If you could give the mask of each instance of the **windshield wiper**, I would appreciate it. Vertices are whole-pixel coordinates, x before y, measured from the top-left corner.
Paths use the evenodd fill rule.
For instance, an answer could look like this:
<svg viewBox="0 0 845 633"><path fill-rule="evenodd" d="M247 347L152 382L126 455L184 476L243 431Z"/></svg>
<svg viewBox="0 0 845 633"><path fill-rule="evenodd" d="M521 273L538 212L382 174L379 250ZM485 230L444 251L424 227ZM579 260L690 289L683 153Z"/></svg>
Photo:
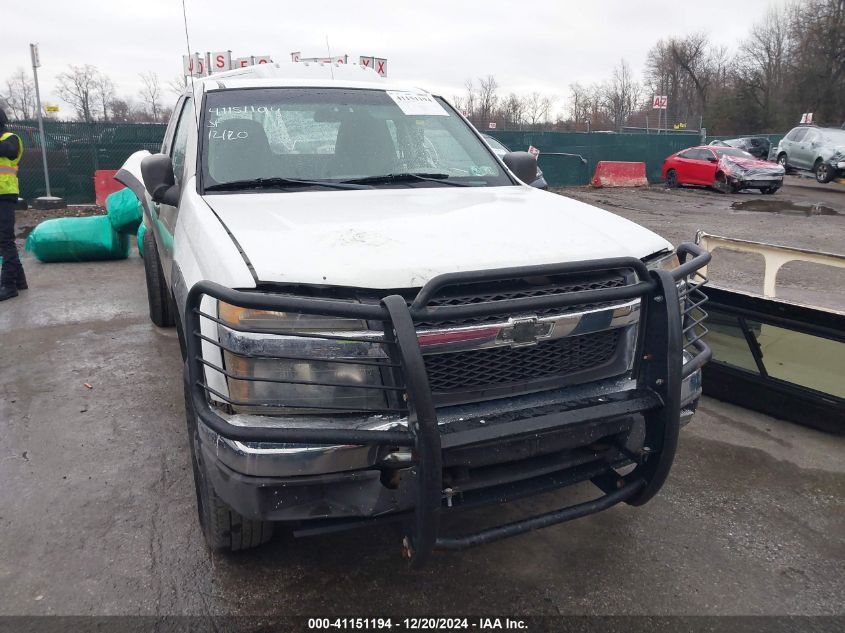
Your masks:
<svg viewBox="0 0 845 633"><path fill-rule="evenodd" d="M450 175L441 173L408 173L397 173L365 177L341 181L346 184L367 184L369 185L421 181L435 182L453 186L475 186L469 183L449 181Z"/></svg>
<svg viewBox="0 0 845 633"><path fill-rule="evenodd" d="M308 187L315 186L339 189L365 189L370 188L365 186L351 183L347 183L324 181L315 181L295 179L291 179L279 177L272 177L270 178L259 178L238 180L210 185L205 187L205 191L241 190L250 189Z"/></svg>

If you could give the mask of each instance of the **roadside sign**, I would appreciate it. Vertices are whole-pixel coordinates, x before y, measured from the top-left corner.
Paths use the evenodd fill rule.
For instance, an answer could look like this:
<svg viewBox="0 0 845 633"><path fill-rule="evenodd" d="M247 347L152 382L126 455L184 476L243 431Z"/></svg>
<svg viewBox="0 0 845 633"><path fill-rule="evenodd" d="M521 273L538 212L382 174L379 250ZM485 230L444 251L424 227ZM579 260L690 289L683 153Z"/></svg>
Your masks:
<svg viewBox="0 0 845 633"><path fill-rule="evenodd" d="M666 95L653 96L653 109L667 109L668 103L668 96Z"/></svg>
<svg viewBox="0 0 845 633"><path fill-rule="evenodd" d="M496 122L489 122L488 125L488 129L496 129L497 125Z"/></svg>
<svg viewBox="0 0 845 633"><path fill-rule="evenodd" d="M811 112L809 113L803 113L800 122L802 124L812 124L813 120L813 113Z"/></svg>
<svg viewBox="0 0 845 633"><path fill-rule="evenodd" d="M44 109L46 113L57 113L61 110L60 109L58 105L46 105L45 103Z"/></svg>
<svg viewBox="0 0 845 633"><path fill-rule="evenodd" d="M211 52L211 70L214 72L220 72L230 70L232 67L232 62L231 51L223 51L219 52Z"/></svg>
<svg viewBox="0 0 845 633"><path fill-rule="evenodd" d="M539 157L540 151L540 150L532 145L529 145L529 147L527 151L536 158Z"/></svg>

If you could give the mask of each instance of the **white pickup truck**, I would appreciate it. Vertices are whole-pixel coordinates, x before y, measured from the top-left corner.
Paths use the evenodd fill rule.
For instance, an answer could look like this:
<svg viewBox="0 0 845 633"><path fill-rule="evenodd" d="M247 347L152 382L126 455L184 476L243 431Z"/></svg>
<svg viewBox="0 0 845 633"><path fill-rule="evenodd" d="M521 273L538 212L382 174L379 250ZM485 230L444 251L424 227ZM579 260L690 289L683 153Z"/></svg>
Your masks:
<svg viewBox="0 0 845 633"><path fill-rule="evenodd" d="M618 503L643 504L660 489L672 464L680 426L692 415L700 394L700 369L710 354L701 337L701 278L695 274L710 256L694 244L672 245L650 231L600 209L525 185L536 176L536 160L524 151L497 157L476 131L447 101L423 90L394 85L357 66L278 64L244 68L195 81L178 101L159 154L136 153L117 175L142 200L146 228L144 257L151 319L158 327L177 326L183 355L186 410L200 522L212 548L241 550L269 540L274 522L286 522L299 536L392 521L402 527L402 551L418 568L438 549L458 549L522 533L606 509ZM594 500L480 530L444 535L439 522L444 513L517 499L589 480L602 492Z"/></svg>

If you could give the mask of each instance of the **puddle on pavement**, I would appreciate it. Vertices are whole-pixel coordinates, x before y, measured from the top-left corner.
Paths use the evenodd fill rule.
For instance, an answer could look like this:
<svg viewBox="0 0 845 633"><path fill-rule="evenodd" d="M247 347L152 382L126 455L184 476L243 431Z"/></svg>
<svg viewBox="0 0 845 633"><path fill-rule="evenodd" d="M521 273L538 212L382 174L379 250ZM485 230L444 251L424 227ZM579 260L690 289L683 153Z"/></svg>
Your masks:
<svg viewBox="0 0 845 633"><path fill-rule="evenodd" d="M784 213L802 215L809 217L815 215L831 216L840 215L837 210L829 206L820 203L810 204L797 204L790 200L776 199L751 199L753 200L737 201L731 204L731 208L735 210L776 213Z"/></svg>

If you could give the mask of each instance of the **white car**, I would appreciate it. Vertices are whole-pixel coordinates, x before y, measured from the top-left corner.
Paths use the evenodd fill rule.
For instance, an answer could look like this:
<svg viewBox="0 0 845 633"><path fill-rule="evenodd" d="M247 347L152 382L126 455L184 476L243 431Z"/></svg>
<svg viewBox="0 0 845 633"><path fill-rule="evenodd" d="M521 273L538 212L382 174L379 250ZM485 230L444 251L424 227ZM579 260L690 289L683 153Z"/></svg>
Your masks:
<svg viewBox="0 0 845 633"><path fill-rule="evenodd" d="M650 499L664 483L673 459L680 425L692 415L700 394L700 369L710 352L694 332L701 295L694 273L710 256L691 243L677 247L636 224L583 203L527 186L537 172L534 157L522 151L497 157L472 126L440 96L387 82L363 67L302 64L259 65L196 80L176 105L160 154L136 153L117 176L143 200L146 229L144 257L151 319L158 326L176 325L183 353L186 407L200 522L209 546L239 551L268 541L275 522L287 522L303 535L392 521L401 525L404 554L419 567L436 548L457 549L510 536L596 512L623 501L636 506ZM442 514L486 503L497 503L589 480L602 491L595 500L496 527L457 535L442 534L438 523Z"/></svg>

